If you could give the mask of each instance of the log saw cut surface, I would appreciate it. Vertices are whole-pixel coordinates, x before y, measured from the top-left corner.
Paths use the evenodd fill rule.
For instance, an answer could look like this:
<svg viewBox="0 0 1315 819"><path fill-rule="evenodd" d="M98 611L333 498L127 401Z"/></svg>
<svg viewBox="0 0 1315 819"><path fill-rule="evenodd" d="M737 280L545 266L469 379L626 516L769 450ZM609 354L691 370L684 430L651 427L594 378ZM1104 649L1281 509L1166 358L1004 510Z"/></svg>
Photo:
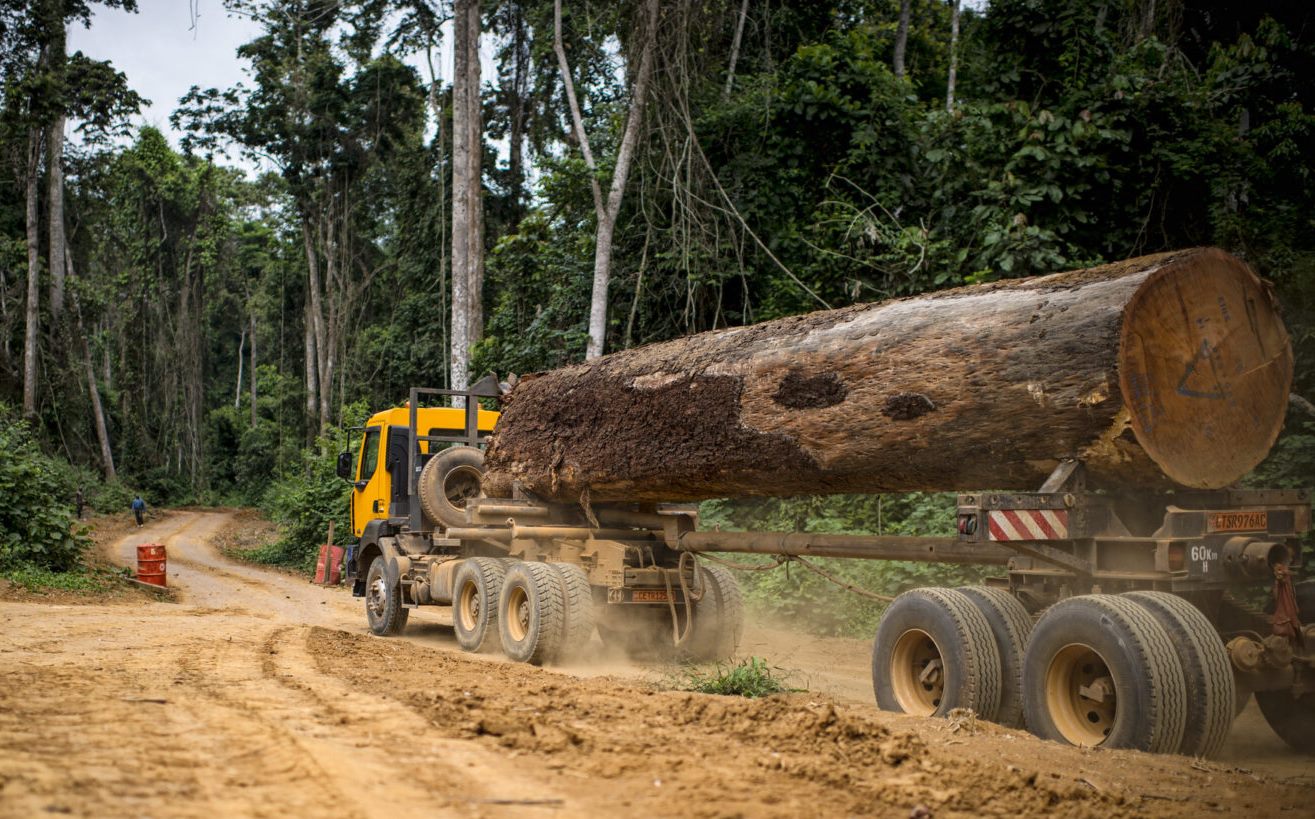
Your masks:
<svg viewBox="0 0 1315 819"><path fill-rule="evenodd" d="M1283 423L1293 366L1290 344L1270 289L1242 261L1218 249L1193 249L1037 278L961 288L896 301L825 311L651 345L523 379L511 395L486 456L485 492L508 497L515 483L545 499L678 501L730 496L931 490L1036 489L1062 458L1081 458L1097 486L1219 488L1237 480L1266 456Z"/></svg>

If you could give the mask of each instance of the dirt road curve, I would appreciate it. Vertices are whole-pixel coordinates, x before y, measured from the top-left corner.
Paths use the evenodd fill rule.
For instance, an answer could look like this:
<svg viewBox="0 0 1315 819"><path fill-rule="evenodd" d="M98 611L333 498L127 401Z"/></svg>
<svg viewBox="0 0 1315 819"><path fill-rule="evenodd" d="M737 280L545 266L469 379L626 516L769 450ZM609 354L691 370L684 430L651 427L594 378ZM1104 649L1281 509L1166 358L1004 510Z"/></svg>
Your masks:
<svg viewBox="0 0 1315 819"><path fill-rule="evenodd" d="M1298 816L1315 814L1315 762L1254 743L1213 762L1064 748L991 726L967 727L880 714L866 703L865 649L854 641L813 641L760 629L750 631L747 651L797 669L815 692L751 702L662 690L651 683L666 673L600 657L584 668L540 670L458 653L444 619L421 612L401 640L369 637L359 601L291 576L231 563L214 551L209 539L228 522L224 514L181 513L121 540L113 549L125 563L139 542L167 543L171 585L180 590L179 602L84 605L2 602L0 611L8 625L0 639L0 815L367 817L455 816L908 816L920 805L937 815L1197 816L1204 812L1254 816ZM1262 766L1236 758L1244 752L1270 757Z"/></svg>

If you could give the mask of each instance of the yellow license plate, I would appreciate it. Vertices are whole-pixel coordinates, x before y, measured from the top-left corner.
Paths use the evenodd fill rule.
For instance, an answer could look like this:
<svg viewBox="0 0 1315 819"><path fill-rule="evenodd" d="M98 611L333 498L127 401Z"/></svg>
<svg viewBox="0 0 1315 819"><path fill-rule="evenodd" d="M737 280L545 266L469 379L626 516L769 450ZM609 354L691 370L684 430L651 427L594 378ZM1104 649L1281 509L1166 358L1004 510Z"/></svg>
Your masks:
<svg viewBox="0 0 1315 819"><path fill-rule="evenodd" d="M1250 512L1230 512L1210 513L1208 519L1208 532L1261 531L1268 530L1268 513L1264 511L1252 511Z"/></svg>
<svg viewBox="0 0 1315 819"><path fill-rule="evenodd" d="M633 602L668 602L668 597L665 590L634 590L631 598Z"/></svg>

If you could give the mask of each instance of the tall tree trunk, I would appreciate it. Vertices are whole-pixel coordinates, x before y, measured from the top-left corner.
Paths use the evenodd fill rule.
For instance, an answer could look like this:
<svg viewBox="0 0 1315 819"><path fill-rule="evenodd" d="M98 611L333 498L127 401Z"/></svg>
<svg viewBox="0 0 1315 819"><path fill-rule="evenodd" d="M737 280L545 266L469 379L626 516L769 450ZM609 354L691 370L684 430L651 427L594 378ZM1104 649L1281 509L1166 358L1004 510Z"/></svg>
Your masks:
<svg viewBox="0 0 1315 819"><path fill-rule="evenodd" d="M905 60L911 12L911 0L901 0L894 47L893 62L893 70L896 77L901 79L905 74Z"/></svg>
<svg viewBox="0 0 1315 819"><path fill-rule="evenodd" d="M471 332L471 286L475 261L473 257L471 236L476 230L476 218L472 210L471 188L478 185L478 180L471 177L471 170L479 166L469 156L475 148L471 143L472 134L479 134L469 124L471 109L470 97L478 95L478 20L474 24L476 40L474 49L470 38L472 16L478 17L479 0L457 0L455 7L454 34L453 118L452 255L452 315L450 341L450 389L464 390L469 384L469 355Z"/></svg>
<svg viewBox="0 0 1315 819"><path fill-rule="evenodd" d="M483 326L483 312L482 308L484 269L484 219L482 193L482 103L480 91L481 73L479 46L481 29L480 6L475 1L467 14L465 35L470 58L468 62L467 109L466 119L468 154L468 189L471 229L469 236L469 270L468 293L469 304L468 339L472 346L482 338Z"/></svg>
<svg viewBox="0 0 1315 819"><path fill-rule="evenodd" d="M741 46L743 30L745 25L750 0L743 0L738 16L730 53L726 82L722 94L723 100L729 98L733 88L735 73Z"/></svg>
<svg viewBox="0 0 1315 819"><path fill-rule="evenodd" d="M116 470L104 410L99 391L88 334L85 329L79 301L74 289L73 305L77 328L77 334L81 341L81 361L92 408L93 420L100 452L102 471L106 481L116 480ZM75 278L71 248L66 250L67 281L72 282Z"/></svg>
<svg viewBox="0 0 1315 819"><path fill-rule="evenodd" d="M239 348L237 355L238 368L237 373L235 389L234 408L239 409L242 389L245 359L246 328L243 327L240 334Z"/></svg>
<svg viewBox="0 0 1315 819"><path fill-rule="evenodd" d="M39 326L39 278L40 266L39 243L39 212L38 191L41 145L41 128L31 128L28 133L28 152L26 174L26 238L28 257L28 269L25 323L24 354L23 409L24 417L35 420L37 397L37 335Z"/></svg>
<svg viewBox="0 0 1315 819"><path fill-rule="evenodd" d="M316 345L313 327L312 310L308 300L304 309L304 364L306 391L305 412L308 432L318 422L318 395L319 389ZM309 436L313 439L314 435Z"/></svg>
<svg viewBox="0 0 1315 819"><path fill-rule="evenodd" d="M257 362L256 339L256 319L254 310L252 308L249 319L249 378L250 400L250 424L252 429L256 428L258 419L257 402Z"/></svg>
<svg viewBox="0 0 1315 819"><path fill-rule="evenodd" d="M554 0L554 46L576 134L587 166L591 172L591 190L594 198L597 223L594 272L589 319L586 359L593 359L602 355L606 340L608 296L612 256L612 238L634 154L643 117L653 65L659 9L658 0L646 0L643 30L639 39L642 43L640 61L632 92L626 123L606 201L597 178L597 169L584 125L562 36L562 0Z"/></svg>
<svg viewBox="0 0 1315 819"><path fill-rule="evenodd" d="M953 111L957 76L958 55L957 50L960 27L960 0L951 0L951 31L950 48L946 103L947 111Z"/></svg>
<svg viewBox="0 0 1315 819"><path fill-rule="evenodd" d="M64 180L62 162L64 143L65 117L61 113L49 127L46 138L48 181L48 225L49 243L48 266L50 273L50 302L52 325L58 328L64 304L66 266L65 261L66 247L64 205Z"/></svg>
<svg viewBox="0 0 1315 819"><path fill-rule="evenodd" d="M513 227L523 218L525 205L524 196L525 175L524 170L524 144L529 92L528 86L530 69L529 36L523 6L518 2L513 10L512 31L513 67L512 87L510 95L509 171L511 191Z"/></svg>
<svg viewBox="0 0 1315 819"><path fill-rule="evenodd" d="M492 497L507 497L515 481L533 495L558 500L678 501L720 497L932 490L1037 489L1061 459L1082 459L1093 486L1218 488L1234 482L1265 457L1283 425L1293 372L1292 348L1271 291L1244 262L1216 248L1168 253L1044 277L972 286L877 304L860 305L682 338L523 378L512 391L487 454L483 488Z"/></svg>
<svg viewBox="0 0 1315 819"><path fill-rule="evenodd" d="M324 230L312 230L309 218L302 218L303 239L307 261L307 333L314 343L307 348L310 353L309 366L315 370L315 379L308 381L308 415L312 418L318 418L321 432L327 423L327 413L324 409L327 405L331 391L331 382L328 377L328 357L323 294L316 234L323 235ZM332 224L332 217L320 213L319 219L322 224L326 218Z"/></svg>

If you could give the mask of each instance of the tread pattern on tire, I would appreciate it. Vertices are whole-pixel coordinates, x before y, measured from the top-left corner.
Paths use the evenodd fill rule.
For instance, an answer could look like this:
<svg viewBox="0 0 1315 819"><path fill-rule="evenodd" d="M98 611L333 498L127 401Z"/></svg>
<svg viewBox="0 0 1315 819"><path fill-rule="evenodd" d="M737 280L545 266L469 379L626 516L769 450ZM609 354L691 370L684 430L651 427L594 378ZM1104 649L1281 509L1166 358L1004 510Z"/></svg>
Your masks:
<svg viewBox="0 0 1315 819"><path fill-rule="evenodd" d="M985 617L966 595L951 589L934 588L923 590L942 599L946 609L960 624L961 637L971 648L970 654L976 659L976 675L970 678L976 685L980 708L974 708L979 718L989 721L996 721L1002 694L1002 670L994 635Z"/></svg>
<svg viewBox="0 0 1315 819"><path fill-rule="evenodd" d="M985 617L971 600L961 592L946 588L919 588L902 593L892 604L893 608L902 599L922 598L931 602L946 615L953 626L962 649L964 667L956 676L960 685L952 700L958 707L970 708L982 719L994 722L1000 703L1002 678L998 651L994 636ZM950 710L943 704L937 713ZM874 656L874 676L878 664Z"/></svg>
<svg viewBox="0 0 1315 819"><path fill-rule="evenodd" d="M417 481L417 495L424 517L435 527L461 526L465 524L464 513L446 501L443 489L443 483L447 470L462 465L474 466L482 472L483 454L480 450L466 446L453 446L432 456L422 469Z"/></svg>
<svg viewBox="0 0 1315 819"><path fill-rule="evenodd" d="M401 606L401 589L395 586L389 595L389 602L383 618L383 624L377 631L370 622L371 631L379 636L395 636L401 633L408 621L410 610ZM376 557L372 563L367 573L367 588L374 580L376 564L386 580L387 575L383 557ZM366 619L369 623L368 609Z"/></svg>
<svg viewBox="0 0 1315 819"><path fill-rule="evenodd" d="M691 636L686 652L691 660L700 662L723 661L733 656L742 638L744 624L742 591L730 570L724 567L702 565L700 569L705 586L703 597L694 604L694 632Z"/></svg>
<svg viewBox="0 0 1315 819"><path fill-rule="evenodd" d="M971 586L957 589L979 606L985 616L997 626L993 631L1001 664L1001 696L996 721L1003 725L1020 728L1024 726L1022 703L1022 665L1024 649L1034 621L1021 603L1005 590L986 586Z"/></svg>
<svg viewBox="0 0 1315 819"><path fill-rule="evenodd" d="M1149 610L1129 598L1102 594L1067 598L1048 608L1036 622L1025 653L1025 702L1039 710L1028 718L1028 728L1044 738L1066 741L1061 735L1047 736L1044 670L1037 667L1038 662L1045 661L1049 651L1037 656L1039 640L1048 649L1056 649L1073 639L1065 635L1080 624L1096 625L1122 648L1122 657L1105 657L1110 666L1130 665L1127 671L1138 691L1121 690L1118 695L1125 700L1123 711L1117 719L1109 747L1128 747L1155 753L1176 753L1185 730L1187 689L1177 651L1169 634ZM1069 626L1060 625L1071 619L1077 621Z"/></svg>
<svg viewBox="0 0 1315 819"><path fill-rule="evenodd" d="M479 573L481 582L486 590L486 598L481 607L485 613L485 627L477 643L472 644L468 647L462 643L460 633L457 640L463 649L476 653L486 653L495 649L500 643L498 620L499 597L506 572L506 564L499 559L486 557L475 557L467 561L473 570ZM459 604L459 600L454 600L454 606Z"/></svg>
<svg viewBox="0 0 1315 819"><path fill-rule="evenodd" d="M592 637L595 629L595 615L592 589L583 568L575 564L553 563L549 565L557 574L562 587L563 599L563 626L558 655L561 659L572 659L581 655Z"/></svg>
<svg viewBox="0 0 1315 819"><path fill-rule="evenodd" d="M1187 691L1177 651L1169 634L1150 612L1131 600L1113 595L1092 595L1096 600L1108 610L1123 618L1138 639L1143 659L1143 666L1148 672L1157 701L1156 724L1150 751L1156 753L1177 753L1185 730L1187 711Z"/></svg>
<svg viewBox="0 0 1315 819"><path fill-rule="evenodd" d="M1227 651L1213 626L1201 611L1184 599L1169 593L1148 591L1128 593L1122 596L1135 601L1151 612L1168 632L1178 651L1187 687L1187 718L1179 752L1191 756L1211 756L1219 750L1227 736L1234 715L1236 696L1234 677Z"/></svg>
<svg viewBox="0 0 1315 819"><path fill-rule="evenodd" d="M543 562L520 562L513 565L507 572L499 604L500 610L507 591L515 584L521 584L526 589L530 607L530 626L523 644L510 645L505 625L499 622L504 652L511 659L536 665L552 662L558 655L564 628L564 593L558 574Z"/></svg>
<svg viewBox="0 0 1315 819"><path fill-rule="evenodd" d="M424 517L434 527L441 525L441 519L431 496L439 489L435 485L441 482L441 476L439 472L439 458L436 456L429 459L422 469L417 481L417 495Z"/></svg>

